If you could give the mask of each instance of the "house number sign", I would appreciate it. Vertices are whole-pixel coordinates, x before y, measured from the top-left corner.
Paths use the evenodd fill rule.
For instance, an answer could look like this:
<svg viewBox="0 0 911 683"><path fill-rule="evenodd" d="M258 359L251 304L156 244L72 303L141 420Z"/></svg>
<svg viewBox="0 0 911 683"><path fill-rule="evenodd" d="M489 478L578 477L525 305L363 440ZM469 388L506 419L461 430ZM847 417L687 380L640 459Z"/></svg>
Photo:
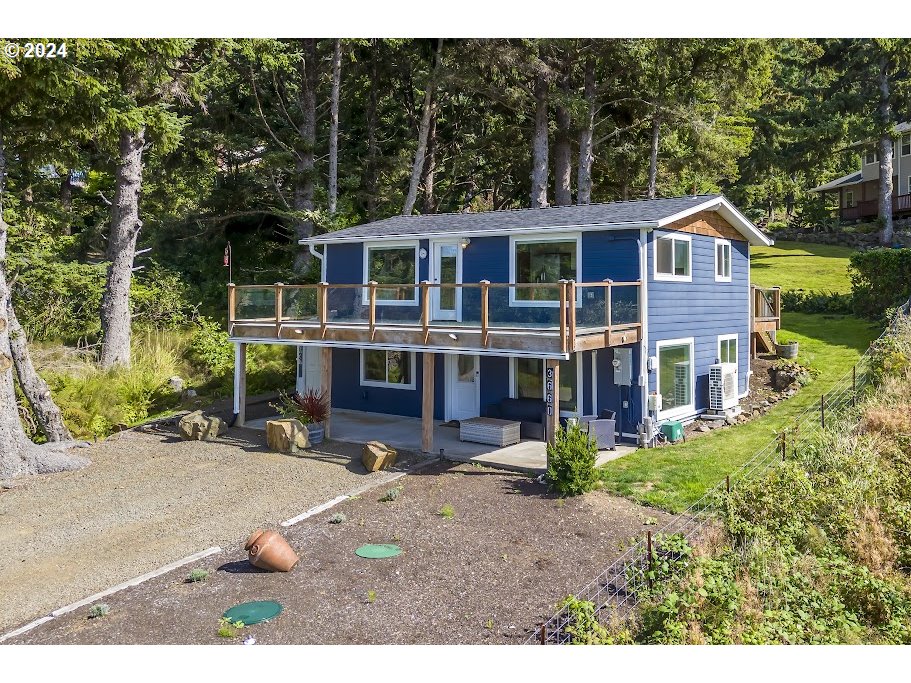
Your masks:
<svg viewBox="0 0 911 683"><path fill-rule="evenodd" d="M545 374L546 381L545 384L546 390L545 399L547 406L547 415L552 417L553 413L554 394L553 396L554 386L554 368L547 368Z"/></svg>

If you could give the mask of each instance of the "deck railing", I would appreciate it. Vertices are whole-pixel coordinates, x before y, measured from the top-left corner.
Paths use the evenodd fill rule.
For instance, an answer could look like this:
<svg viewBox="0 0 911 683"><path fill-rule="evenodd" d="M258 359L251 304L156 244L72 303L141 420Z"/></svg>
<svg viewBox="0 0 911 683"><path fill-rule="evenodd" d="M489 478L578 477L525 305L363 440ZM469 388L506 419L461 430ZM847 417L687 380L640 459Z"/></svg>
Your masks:
<svg viewBox="0 0 911 683"><path fill-rule="evenodd" d="M491 335L525 333L534 336L559 336L561 353L575 351L577 337L605 334L605 346L611 345L612 335L641 328L640 281L622 282L577 282L566 280L553 283L497 283L486 281L475 283L443 284L424 281L417 284L394 283L286 285L228 285L229 328L232 334L244 327L268 328L275 338L291 338L288 331L319 330L322 339L330 329L361 330L359 341L373 341L379 330L421 331L425 345L432 331L442 328L479 332L481 345L488 346Z"/></svg>
<svg viewBox="0 0 911 683"><path fill-rule="evenodd" d="M843 220L855 220L863 218L876 217L879 212L879 199L857 201L854 206L840 208L840 218ZM892 197L892 212L895 214L911 212L911 194L899 194Z"/></svg>
<svg viewBox="0 0 911 683"><path fill-rule="evenodd" d="M754 323L759 322L780 322L781 312L781 291L780 287L768 288L764 288L752 285L752 315Z"/></svg>

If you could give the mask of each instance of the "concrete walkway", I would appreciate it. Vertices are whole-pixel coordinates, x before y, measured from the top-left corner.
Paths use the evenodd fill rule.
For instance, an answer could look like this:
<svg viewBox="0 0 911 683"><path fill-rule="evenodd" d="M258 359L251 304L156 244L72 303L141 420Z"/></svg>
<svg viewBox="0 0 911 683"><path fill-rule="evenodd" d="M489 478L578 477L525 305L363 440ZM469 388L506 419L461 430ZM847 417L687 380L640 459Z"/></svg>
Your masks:
<svg viewBox="0 0 911 683"><path fill-rule="evenodd" d="M435 422L433 440L434 455L442 454L444 458L459 462L473 462L506 470L535 474L543 473L546 469L546 443L535 440L525 440L511 446L499 447L459 440L459 429ZM331 435L333 440L354 443L364 443L371 440L377 440L398 449L421 452L421 419L417 418L338 409L332 411ZM598 465L620 457L636 450L634 446L618 445L615 451L606 450L599 452ZM267 417L246 422L246 427L264 430Z"/></svg>

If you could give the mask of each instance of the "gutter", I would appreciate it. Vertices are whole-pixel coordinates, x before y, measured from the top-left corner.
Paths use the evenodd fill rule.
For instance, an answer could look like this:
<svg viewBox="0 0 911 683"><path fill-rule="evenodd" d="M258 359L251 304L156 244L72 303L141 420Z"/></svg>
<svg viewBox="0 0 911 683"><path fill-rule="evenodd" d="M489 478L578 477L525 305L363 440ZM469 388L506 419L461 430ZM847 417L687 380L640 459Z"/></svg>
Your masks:
<svg viewBox="0 0 911 683"><path fill-rule="evenodd" d="M322 254L315 249L315 244L307 242L307 240L303 239L298 242L302 245L307 244L309 253L320 261L320 282L326 282L326 267L325 254Z"/></svg>

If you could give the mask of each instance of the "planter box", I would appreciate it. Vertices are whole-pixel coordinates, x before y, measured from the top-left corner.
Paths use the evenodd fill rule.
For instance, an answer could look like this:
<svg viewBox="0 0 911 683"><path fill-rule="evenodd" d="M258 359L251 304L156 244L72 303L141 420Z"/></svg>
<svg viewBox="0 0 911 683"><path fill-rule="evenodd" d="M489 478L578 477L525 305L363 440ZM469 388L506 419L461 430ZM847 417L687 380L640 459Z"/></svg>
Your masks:
<svg viewBox="0 0 911 683"><path fill-rule="evenodd" d="M776 354L779 358L788 359L796 359L798 355L798 342L794 342L787 344L781 344L775 343L775 348Z"/></svg>

